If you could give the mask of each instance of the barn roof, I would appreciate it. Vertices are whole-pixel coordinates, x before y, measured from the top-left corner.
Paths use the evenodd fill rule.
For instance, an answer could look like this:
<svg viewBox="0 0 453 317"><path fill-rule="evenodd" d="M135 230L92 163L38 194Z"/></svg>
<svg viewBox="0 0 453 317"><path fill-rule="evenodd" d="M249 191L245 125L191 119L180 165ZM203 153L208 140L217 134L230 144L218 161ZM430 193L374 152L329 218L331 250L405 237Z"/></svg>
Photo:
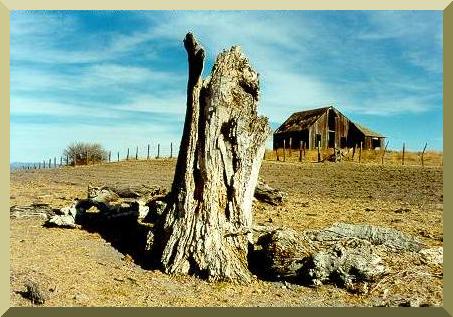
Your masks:
<svg viewBox="0 0 453 317"><path fill-rule="evenodd" d="M317 121L317 119L323 115L330 107L323 107L319 108L300 112L293 113L275 132L276 133L288 132L297 131L303 130L307 128Z"/></svg>
<svg viewBox="0 0 453 317"><path fill-rule="evenodd" d="M380 137L384 137L383 135L372 130L357 123L356 122L352 122L357 128L359 130L365 135L363 136Z"/></svg>

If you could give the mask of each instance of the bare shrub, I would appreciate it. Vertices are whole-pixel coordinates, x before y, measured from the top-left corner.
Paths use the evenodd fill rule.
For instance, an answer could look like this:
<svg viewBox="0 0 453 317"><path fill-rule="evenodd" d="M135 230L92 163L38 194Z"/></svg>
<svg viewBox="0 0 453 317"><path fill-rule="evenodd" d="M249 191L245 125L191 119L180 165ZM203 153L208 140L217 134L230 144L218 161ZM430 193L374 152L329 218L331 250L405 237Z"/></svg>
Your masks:
<svg viewBox="0 0 453 317"><path fill-rule="evenodd" d="M71 144L64 150L63 155L68 158L71 165L77 164L78 165L85 165L89 163L93 163L105 161L107 157L107 151L103 148L101 144L96 143L75 142Z"/></svg>

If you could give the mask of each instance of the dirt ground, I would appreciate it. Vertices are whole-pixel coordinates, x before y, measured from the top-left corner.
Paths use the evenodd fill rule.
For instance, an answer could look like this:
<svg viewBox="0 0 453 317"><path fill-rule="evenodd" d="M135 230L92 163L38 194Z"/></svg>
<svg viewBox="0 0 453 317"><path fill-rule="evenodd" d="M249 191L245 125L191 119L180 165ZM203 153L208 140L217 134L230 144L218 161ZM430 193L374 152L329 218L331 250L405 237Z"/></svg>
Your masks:
<svg viewBox="0 0 453 317"><path fill-rule="evenodd" d="M249 286L222 282L210 283L191 276L170 276L155 270L146 270L132 260L129 255L121 253L98 233L77 229L46 228L42 226L44 220L39 218L12 218L10 223L11 285L11 306L31 306L31 302L21 295L26 280L34 280L49 294L44 306L372 306L386 299L409 299L415 296L428 305L442 305L442 267L425 265L415 254L407 252L385 260L392 272L373 287L368 295L351 294L333 285L324 285L318 288L256 279ZM337 163L307 163L264 161L259 175L270 185L287 192L288 196L284 205L276 207L257 202L254 203L254 218L256 223L299 230L324 228L337 222L364 223L394 228L416 237L429 246L443 246L442 224L443 202L443 172L441 167L399 166L385 166L349 162ZM170 189L176 160L162 159L146 161L131 161L98 165L41 170L23 170L11 172L10 206L37 203L49 203L55 208L69 205L77 197L86 197L87 185L138 184L156 185Z"/></svg>

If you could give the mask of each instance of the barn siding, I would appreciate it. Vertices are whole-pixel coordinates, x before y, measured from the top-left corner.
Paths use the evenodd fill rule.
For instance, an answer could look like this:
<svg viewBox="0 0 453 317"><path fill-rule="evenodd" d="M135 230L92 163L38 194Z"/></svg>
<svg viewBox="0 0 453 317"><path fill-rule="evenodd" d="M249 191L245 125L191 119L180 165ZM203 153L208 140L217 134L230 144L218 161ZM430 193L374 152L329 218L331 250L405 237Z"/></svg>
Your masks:
<svg viewBox="0 0 453 317"><path fill-rule="evenodd" d="M335 115L335 125L334 129L335 133L335 141L334 141L337 146L340 146L341 142L341 137L345 137L347 143L347 138L349 130L349 119L348 119L340 113L333 109L325 112L310 128L311 134L310 139L311 143L310 145L310 149L314 149L318 146L315 141L316 139L316 134L321 134L321 148L324 149L328 148L329 140L329 111L333 111L333 115Z"/></svg>

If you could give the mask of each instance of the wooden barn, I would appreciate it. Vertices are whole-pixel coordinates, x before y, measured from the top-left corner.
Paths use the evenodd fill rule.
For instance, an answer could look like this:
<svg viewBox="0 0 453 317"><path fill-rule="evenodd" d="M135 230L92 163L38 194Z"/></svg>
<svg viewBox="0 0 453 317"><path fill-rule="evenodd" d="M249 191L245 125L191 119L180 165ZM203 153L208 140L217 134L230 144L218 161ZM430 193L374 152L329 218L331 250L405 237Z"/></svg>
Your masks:
<svg viewBox="0 0 453 317"><path fill-rule="evenodd" d="M321 149L338 147L342 148L360 146L361 141L364 149L384 148L384 136L365 127L353 122L333 107L330 106L321 108L294 113L273 133L273 149L284 148L284 140L286 149L290 147L295 149L299 148L302 141L307 149L316 149L319 142Z"/></svg>

